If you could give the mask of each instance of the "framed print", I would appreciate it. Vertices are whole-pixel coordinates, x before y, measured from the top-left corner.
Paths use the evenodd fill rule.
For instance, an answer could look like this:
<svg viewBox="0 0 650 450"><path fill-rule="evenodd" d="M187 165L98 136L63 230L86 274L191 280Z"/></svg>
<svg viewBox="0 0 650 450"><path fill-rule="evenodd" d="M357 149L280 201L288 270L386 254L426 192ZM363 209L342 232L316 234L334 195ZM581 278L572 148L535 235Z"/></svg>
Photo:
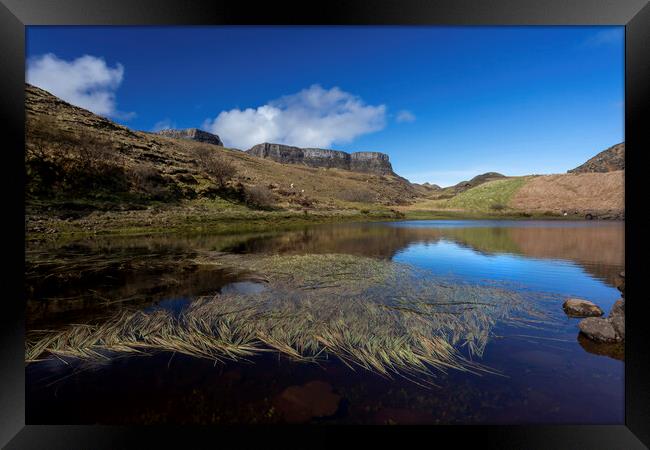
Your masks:
<svg viewBox="0 0 650 450"><path fill-rule="evenodd" d="M3 331L2 444L9 448L102 448L213 444L227 438L247 448L255 438L338 443L350 433L371 441L400 443L405 439L446 439L496 448L645 448L648 444L647 334L642 293L644 227L643 180L650 46L650 8L645 1L513 2L332 2L300 6L219 2L2 1L3 120L6 125L6 228L11 245L5 278L16 294L6 296Z"/></svg>

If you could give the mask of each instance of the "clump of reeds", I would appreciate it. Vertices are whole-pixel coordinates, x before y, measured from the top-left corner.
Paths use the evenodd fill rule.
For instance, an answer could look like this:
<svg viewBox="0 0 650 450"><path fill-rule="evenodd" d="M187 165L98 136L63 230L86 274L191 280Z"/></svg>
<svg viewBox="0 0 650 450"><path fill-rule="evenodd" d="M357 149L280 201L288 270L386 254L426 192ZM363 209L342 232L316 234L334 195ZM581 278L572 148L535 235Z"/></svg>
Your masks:
<svg viewBox="0 0 650 450"><path fill-rule="evenodd" d="M426 273L395 263L345 255L311 255L299 256L238 257L239 266L258 273L269 283L267 289L257 294L223 294L197 299L178 315L163 309L151 311L124 311L104 322L93 325L73 325L58 332L45 332L29 337L26 359L29 363L47 354L95 360L109 357L109 352L169 351L217 360L238 360L266 351L274 351L299 361L316 361L333 355L351 367L358 366L384 375L427 376L450 368L475 371L486 369L471 361L472 356L481 355L497 322L528 314L529 306L516 293L495 287L445 282Z"/></svg>

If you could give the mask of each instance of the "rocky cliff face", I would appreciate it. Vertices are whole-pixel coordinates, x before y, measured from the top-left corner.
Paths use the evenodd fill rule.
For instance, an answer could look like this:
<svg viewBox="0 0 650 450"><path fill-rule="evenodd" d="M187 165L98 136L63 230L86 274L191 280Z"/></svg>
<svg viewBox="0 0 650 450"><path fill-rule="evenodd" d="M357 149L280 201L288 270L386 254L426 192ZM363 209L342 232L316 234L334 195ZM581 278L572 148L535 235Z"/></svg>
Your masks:
<svg viewBox="0 0 650 450"><path fill-rule="evenodd" d="M165 129L156 133L163 136L175 138L190 139L199 142L201 142L220 146L224 146L218 135L213 134L196 128L191 128L187 129Z"/></svg>
<svg viewBox="0 0 650 450"><path fill-rule="evenodd" d="M579 173L598 172L602 173L625 169L625 143L619 143L599 153L595 156L576 168L568 171L568 173Z"/></svg>
<svg viewBox="0 0 650 450"><path fill-rule="evenodd" d="M313 148L302 148L270 143L262 143L254 146L246 152L258 157L274 160L281 163L302 164L314 167L335 168L360 172L381 174L382 175L393 174L388 155L377 152L356 152L350 154L342 151Z"/></svg>
<svg viewBox="0 0 650 450"><path fill-rule="evenodd" d="M351 165L350 170L354 171L387 174L392 173L392 167L389 161L388 155L377 152L355 152L350 155L351 159Z"/></svg>
<svg viewBox="0 0 650 450"><path fill-rule="evenodd" d="M306 148L302 150L304 156L302 163L314 167L337 168L347 170L351 169L350 165L351 163L350 154L341 151L313 148Z"/></svg>

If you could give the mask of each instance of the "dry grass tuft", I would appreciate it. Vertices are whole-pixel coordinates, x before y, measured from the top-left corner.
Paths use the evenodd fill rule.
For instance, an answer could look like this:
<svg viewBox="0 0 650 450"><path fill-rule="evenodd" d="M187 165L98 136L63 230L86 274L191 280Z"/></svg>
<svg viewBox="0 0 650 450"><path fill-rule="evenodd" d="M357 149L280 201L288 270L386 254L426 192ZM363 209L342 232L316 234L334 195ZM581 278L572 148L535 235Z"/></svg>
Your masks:
<svg viewBox="0 0 650 450"><path fill-rule="evenodd" d="M474 356L481 356L497 321L516 322L516 318L529 316L529 306L515 293L494 287L447 283L404 265L347 255L270 256L250 258L245 256L223 255L221 261L232 265L237 259L240 268L261 273L260 277L268 281L267 289L257 294L224 294L197 299L179 314L161 308L150 312L123 311L103 323L92 325L74 325L58 332L40 332L29 337L25 359L31 363L48 354L98 361L109 357L110 352L170 351L220 361L246 358L265 351L274 351L298 361L318 361L329 355L337 357L352 368L359 367L388 377L399 375L427 380L435 373L453 369L477 372L488 370L470 359Z"/></svg>

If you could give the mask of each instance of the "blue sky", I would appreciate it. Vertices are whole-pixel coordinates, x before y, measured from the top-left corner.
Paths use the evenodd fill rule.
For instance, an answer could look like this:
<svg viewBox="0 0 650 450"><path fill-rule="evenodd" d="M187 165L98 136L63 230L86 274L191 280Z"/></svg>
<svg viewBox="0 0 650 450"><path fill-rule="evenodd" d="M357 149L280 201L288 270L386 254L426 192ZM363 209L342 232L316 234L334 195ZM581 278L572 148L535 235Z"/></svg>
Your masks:
<svg viewBox="0 0 650 450"><path fill-rule="evenodd" d="M29 27L27 31L27 80L69 101L136 129L149 131L166 127L200 127L218 133L227 145L243 149L263 141L355 151L380 151L389 154L395 171L413 181L450 185L489 170L511 175L561 173L578 165L602 150L624 140L624 27Z"/></svg>

